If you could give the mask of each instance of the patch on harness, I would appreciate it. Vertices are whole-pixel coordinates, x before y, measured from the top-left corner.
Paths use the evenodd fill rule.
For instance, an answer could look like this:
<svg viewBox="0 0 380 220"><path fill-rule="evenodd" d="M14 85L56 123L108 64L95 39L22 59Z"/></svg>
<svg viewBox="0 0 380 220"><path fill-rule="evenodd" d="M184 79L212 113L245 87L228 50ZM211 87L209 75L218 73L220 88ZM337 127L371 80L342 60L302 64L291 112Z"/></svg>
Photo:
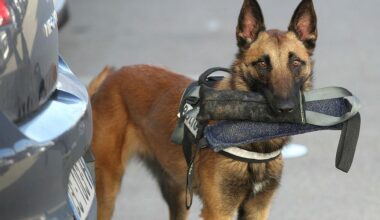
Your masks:
<svg viewBox="0 0 380 220"><path fill-rule="evenodd" d="M199 109L194 109L190 104L186 103L184 106L184 108L183 115L185 116L184 120L184 124L194 136L196 136L198 132L198 123L197 119L196 119L199 112Z"/></svg>

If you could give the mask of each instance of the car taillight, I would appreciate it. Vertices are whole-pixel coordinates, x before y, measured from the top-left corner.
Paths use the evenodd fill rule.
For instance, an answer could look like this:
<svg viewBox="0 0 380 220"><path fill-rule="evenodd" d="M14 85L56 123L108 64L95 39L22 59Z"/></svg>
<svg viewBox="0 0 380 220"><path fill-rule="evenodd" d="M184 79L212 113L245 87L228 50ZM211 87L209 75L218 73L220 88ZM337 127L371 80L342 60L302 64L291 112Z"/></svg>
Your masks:
<svg viewBox="0 0 380 220"><path fill-rule="evenodd" d="M6 0L0 0L0 26L2 26L10 24L12 20L11 16Z"/></svg>

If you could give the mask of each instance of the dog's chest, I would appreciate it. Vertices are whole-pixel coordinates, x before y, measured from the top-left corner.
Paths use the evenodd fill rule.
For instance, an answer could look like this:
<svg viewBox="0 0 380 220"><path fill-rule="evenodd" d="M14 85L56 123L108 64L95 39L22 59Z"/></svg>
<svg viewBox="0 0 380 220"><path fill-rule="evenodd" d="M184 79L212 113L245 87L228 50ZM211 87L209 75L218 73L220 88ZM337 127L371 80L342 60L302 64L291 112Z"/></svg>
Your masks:
<svg viewBox="0 0 380 220"><path fill-rule="evenodd" d="M272 161L261 163L247 163L236 161L229 163L225 166L223 166L223 173L220 180L224 192L232 197L236 197L238 195L249 195L253 196L265 191L269 188L276 188L278 185L281 177L282 169L282 160L283 159L279 158Z"/></svg>
<svg viewBox="0 0 380 220"><path fill-rule="evenodd" d="M254 195L259 193L265 190L265 189L268 185L269 184L269 180L266 180L258 182L253 182L252 185L252 192Z"/></svg>
<svg viewBox="0 0 380 220"><path fill-rule="evenodd" d="M250 181L248 182L251 182L251 189L253 194L256 194L262 192L267 186L269 182L269 181L267 178L268 168L266 163L256 163L252 164L249 164L247 170Z"/></svg>

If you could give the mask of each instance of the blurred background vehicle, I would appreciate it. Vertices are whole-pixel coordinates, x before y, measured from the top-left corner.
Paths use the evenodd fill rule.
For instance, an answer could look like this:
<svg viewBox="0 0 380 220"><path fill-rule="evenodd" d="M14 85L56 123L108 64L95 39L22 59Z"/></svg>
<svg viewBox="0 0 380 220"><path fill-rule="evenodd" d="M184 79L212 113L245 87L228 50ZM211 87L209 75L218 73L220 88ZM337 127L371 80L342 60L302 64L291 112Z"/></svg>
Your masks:
<svg viewBox="0 0 380 220"><path fill-rule="evenodd" d="M68 1L66 0L53 0L55 9L57 13L58 19L58 25L60 28L64 26L68 20L69 18L69 10Z"/></svg>
<svg viewBox="0 0 380 220"><path fill-rule="evenodd" d="M0 219L96 219L96 202L94 188L94 178L91 169L94 158L88 150L92 134L91 107L85 86L79 80L59 55L57 17L52 0L42 1L14 0L0 0L0 199Z"/></svg>

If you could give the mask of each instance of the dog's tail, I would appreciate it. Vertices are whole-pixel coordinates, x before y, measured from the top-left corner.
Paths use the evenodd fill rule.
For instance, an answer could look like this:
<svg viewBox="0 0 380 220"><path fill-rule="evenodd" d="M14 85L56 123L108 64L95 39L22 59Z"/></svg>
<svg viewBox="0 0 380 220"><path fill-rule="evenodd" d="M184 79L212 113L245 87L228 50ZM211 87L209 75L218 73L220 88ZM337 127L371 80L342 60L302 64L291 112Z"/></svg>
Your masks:
<svg viewBox="0 0 380 220"><path fill-rule="evenodd" d="M87 88L90 97L92 97L94 95L99 87L108 76L115 71L113 67L107 66L105 66L103 70L91 81Z"/></svg>

